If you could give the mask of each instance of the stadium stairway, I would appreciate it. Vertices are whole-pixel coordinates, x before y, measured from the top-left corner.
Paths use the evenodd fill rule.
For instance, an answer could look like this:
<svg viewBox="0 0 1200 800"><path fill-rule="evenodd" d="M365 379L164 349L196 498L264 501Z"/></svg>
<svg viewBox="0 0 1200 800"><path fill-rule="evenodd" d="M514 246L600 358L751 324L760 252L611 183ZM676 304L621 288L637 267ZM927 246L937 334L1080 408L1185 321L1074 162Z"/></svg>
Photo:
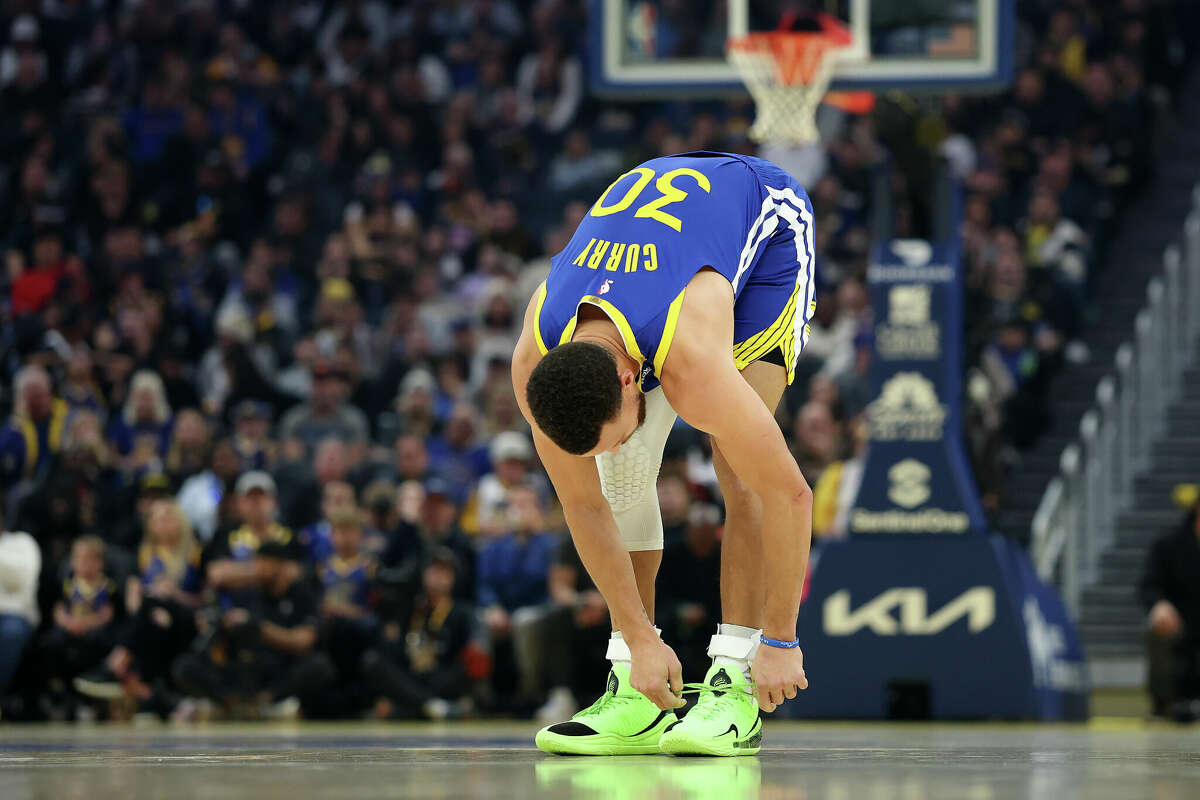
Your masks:
<svg viewBox="0 0 1200 800"><path fill-rule="evenodd" d="M1113 371L1115 353L1120 344L1132 339L1135 315L1145 304L1147 282L1162 272L1162 255L1167 245L1178 240L1184 219L1190 208L1192 190L1200 180L1200 82L1200 69L1194 65L1171 112L1163 115L1155 173L1140 196L1126 209L1092 296L1094 312L1083 334L1091 355L1086 363L1067 365L1051 384L1053 418L1049 430L1023 457L1021 465L1006 485L1004 509L994 519L996 529L1023 543L1029 543L1033 515L1049 481L1056 475L1062 450L1077 438L1080 418L1093 404L1098 381ZM1170 494L1177 483L1200 481L1200 364L1192 364L1181 379L1181 395L1175 400L1153 449L1148 469L1138 476L1128 494L1131 506L1120 513L1116 543L1103 557L1100 581L1085 590L1081 611L1081 631L1093 668L1093 681L1100 686L1132 686L1142 682L1142 611L1136 599L1136 586L1150 542L1180 519Z"/></svg>
<svg viewBox="0 0 1200 800"><path fill-rule="evenodd" d="M1102 553L1097 581L1083 590L1079 623L1080 631L1090 660L1101 667L1110 684L1140 683L1145 612L1137 598L1137 587L1149 548L1155 539L1174 528L1182 519L1182 511L1173 504L1172 493L1177 485L1200 482L1200 360L1196 360L1183 373L1179 392L1169 407L1162 429L1151 445L1148 465L1134 477L1126 508L1118 512L1116 535L1112 546Z"/></svg>

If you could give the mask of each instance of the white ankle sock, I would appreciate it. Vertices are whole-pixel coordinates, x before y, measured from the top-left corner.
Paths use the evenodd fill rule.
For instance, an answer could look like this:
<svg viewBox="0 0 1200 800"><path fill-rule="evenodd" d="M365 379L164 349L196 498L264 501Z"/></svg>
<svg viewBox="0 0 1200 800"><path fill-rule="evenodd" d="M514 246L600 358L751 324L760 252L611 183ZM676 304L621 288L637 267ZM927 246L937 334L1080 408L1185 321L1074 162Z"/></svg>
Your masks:
<svg viewBox="0 0 1200 800"><path fill-rule="evenodd" d="M627 644L626 644L620 631L612 631L606 657L615 665L619 664L627 668L631 668L632 657ZM655 634L661 637L661 629L654 627Z"/></svg>
<svg viewBox="0 0 1200 800"><path fill-rule="evenodd" d="M760 644L761 629L726 623L719 623L717 634L713 636L707 652L717 664L739 669L749 681L751 677L751 666Z"/></svg>

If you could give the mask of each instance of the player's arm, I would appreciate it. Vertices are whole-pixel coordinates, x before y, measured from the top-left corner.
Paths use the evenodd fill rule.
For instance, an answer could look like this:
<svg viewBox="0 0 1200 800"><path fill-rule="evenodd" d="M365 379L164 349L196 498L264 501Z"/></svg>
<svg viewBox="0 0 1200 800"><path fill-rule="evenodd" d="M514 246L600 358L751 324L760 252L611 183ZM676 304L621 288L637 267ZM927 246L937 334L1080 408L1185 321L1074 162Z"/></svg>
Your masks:
<svg viewBox="0 0 1200 800"><path fill-rule="evenodd" d="M712 271L700 272L688 287L677 331L661 377L664 390L675 409L688 423L712 436L738 478L761 498L763 509L762 535L765 585L764 636L784 640L793 640L810 547L812 495L770 410L737 370L732 357L733 297L728 281ZM802 688L807 685L801 670L794 683Z"/></svg>
<svg viewBox="0 0 1200 800"><path fill-rule="evenodd" d="M530 322L531 312L527 310L525 327L515 349L512 369L514 388L521 412L531 425L534 444L563 508L565 520L580 558L609 607L610 613L634 656L634 666L631 676L631 684L663 709L677 707L683 703L678 696L682 689L678 660L671 654L672 665L656 650L662 645L642 605L631 560L610 508L601 490L595 459L566 453L541 432L534 421L525 396L529 376L540 357L532 338ZM647 664L651 657L639 659L639 654L653 652L664 659L661 672L658 662Z"/></svg>

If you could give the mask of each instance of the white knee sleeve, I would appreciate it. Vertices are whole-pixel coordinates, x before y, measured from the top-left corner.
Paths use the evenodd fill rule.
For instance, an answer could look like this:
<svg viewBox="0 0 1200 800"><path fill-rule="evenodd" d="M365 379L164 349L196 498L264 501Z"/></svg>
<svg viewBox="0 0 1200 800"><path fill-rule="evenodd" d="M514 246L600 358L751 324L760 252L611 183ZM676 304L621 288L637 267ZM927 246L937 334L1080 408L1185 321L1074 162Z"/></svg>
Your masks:
<svg viewBox="0 0 1200 800"><path fill-rule="evenodd" d="M602 490L609 503L628 551L659 550L663 545L663 527L657 499L657 478L667 437L677 417L660 387L646 394L646 420L636 433L615 453L604 453L596 458Z"/></svg>

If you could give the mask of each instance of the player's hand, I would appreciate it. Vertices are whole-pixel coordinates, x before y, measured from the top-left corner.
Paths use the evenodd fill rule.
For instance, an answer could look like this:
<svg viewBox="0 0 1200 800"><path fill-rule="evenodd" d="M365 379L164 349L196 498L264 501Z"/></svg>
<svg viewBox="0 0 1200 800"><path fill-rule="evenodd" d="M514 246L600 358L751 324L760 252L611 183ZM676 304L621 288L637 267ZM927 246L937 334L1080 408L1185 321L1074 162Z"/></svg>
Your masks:
<svg viewBox="0 0 1200 800"><path fill-rule="evenodd" d="M632 657L630 681L632 686L663 710L681 707L685 704L682 696L683 685L681 664L673 650L658 638L654 637L643 642L628 642Z"/></svg>
<svg viewBox="0 0 1200 800"><path fill-rule="evenodd" d="M765 712L773 711L786 700L796 698L798 690L806 689L808 684L803 665L803 655L800 648L779 648L763 645L758 648L752 667L752 676L755 682L759 706Z"/></svg>

